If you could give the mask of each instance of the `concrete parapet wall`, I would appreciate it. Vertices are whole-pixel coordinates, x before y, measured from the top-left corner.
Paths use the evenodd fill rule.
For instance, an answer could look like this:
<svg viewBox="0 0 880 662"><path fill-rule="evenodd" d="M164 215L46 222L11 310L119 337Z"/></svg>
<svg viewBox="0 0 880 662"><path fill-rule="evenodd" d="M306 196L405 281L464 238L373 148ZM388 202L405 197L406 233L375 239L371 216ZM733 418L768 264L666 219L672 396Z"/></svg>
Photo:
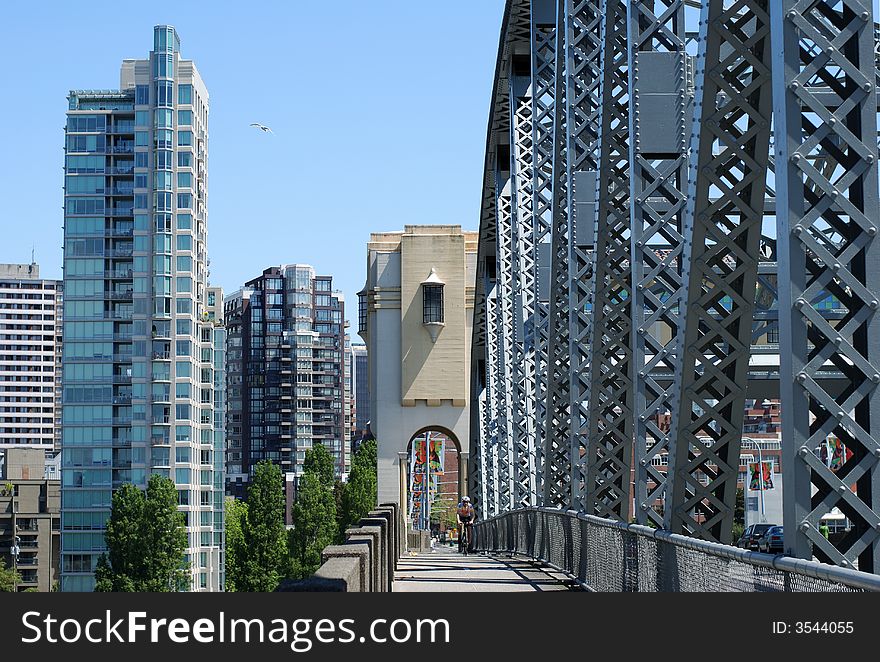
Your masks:
<svg viewBox="0 0 880 662"><path fill-rule="evenodd" d="M275 591L284 592L336 591L343 592L390 592L397 563L406 546L406 536L401 512L397 503L384 503L371 511L354 526L346 530L344 544L327 546L322 553L322 564L312 577L296 581L286 580Z"/></svg>
<svg viewBox="0 0 880 662"><path fill-rule="evenodd" d="M430 549L430 536L428 531L423 530L407 531L407 546L410 551L426 551Z"/></svg>

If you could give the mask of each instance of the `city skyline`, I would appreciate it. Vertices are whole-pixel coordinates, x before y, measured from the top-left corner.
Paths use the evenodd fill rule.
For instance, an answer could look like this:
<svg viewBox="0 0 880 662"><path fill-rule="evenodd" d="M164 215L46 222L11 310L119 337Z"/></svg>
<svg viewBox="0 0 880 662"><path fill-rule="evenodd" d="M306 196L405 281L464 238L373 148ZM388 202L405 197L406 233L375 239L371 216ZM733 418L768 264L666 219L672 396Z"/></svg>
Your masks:
<svg viewBox="0 0 880 662"><path fill-rule="evenodd" d="M479 214L479 182L491 79L503 2L461 2L440 8L416 3L387 2L376 8L352 2L340 7L271 5L272 22L265 21L265 13L218 3L207 9L187 5L170 8L129 7L78 15L66 4L36 16L36 8L18 5L10 8L10 21L24 27L10 35L12 49L26 58L30 66L5 73L9 86L25 93L34 108L25 118L17 115L10 104L0 110L2 119L25 126L10 137L10 150L20 155L15 166L6 162L0 168L11 204L8 218L26 219L29 230L6 239L0 262L29 263L33 247L44 278L61 279L63 173L59 167L67 93L74 88L117 88L119 73L105 63L140 56L142 35L158 23L176 26L211 92L211 284L230 292L268 264L308 262L322 273L334 273L336 286L353 302L366 276L362 250L371 230L400 228L406 223L457 223L475 229ZM102 38L87 48L70 48L71 35L86 29ZM334 25L331 40L310 28L294 29L297 39L289 40L290 25ZM394 42L371 38L377 31L396 34ZM256 122L272 127L271 135L249 125ZM32 172L50 173L38 186ZM282 236L286 240L266 244L264 236ZM436 71L436 82L427 82L424 72ZM456 48L449 47L449 34L456 34ZM227 48L237 38L241 48ZM322 64L312 64L320 51ZM346 241L327 241L338 235Z"/></svg>

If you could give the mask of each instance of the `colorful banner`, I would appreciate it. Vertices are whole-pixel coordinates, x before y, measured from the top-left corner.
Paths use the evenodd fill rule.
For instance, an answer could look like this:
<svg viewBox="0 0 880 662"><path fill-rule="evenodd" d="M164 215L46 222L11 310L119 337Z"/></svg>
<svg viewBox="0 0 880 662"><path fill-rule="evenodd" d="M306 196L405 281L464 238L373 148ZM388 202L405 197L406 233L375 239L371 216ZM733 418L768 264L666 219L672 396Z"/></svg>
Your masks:
<svg viewBox="0 0 880 662"><path fill-rule="evenodd" d="M430 433L412 440L411 449L409 485L409 516L417 527L427 529L429 504L433 502L439 492L440 478L444 471L445 440L441 438L428 439Z"/></svg>
<svg viewBox="0 0 880 662"><path fill-rule="evenodd" d="M773 490L772 469L772 462L757 462L748 464L750 478L749 485L749 489L753 491L764 490ZM761 468L759 471L759 464Z"/></svg>
<svg viewBox="0 0 880 662"><path fill-rule="evenodd" d="M853 456L853 452L846 447L840 439L830 434L826 439L825 443L820 446L820 458L832 472L836 472Z"/></svg>

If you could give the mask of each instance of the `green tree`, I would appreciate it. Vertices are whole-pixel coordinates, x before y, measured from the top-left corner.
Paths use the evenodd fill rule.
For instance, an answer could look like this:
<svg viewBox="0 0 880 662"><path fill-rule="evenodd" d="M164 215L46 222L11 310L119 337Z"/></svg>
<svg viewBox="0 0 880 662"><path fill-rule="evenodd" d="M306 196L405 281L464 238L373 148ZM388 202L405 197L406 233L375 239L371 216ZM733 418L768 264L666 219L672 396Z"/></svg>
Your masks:
<svg viewBox="0 0 880 662"><path fill-rule="evenodd" d="M299 579L311 576L320 565L322 549L334 542L337 530L336 508L333 490L324 485L316 473L312 471L306 471L299 480L296 500L292 510L293 528L289 534L290 561L289 574L291 578Z"/></svg>
<svg viewBox="0 0 880 662"><path fill-rule="evenodd" d="M732 528L732 544L736 544L736 542L743 534L745 526L745 499L744 490L741 488L737 488L734 515L734 520Z"/></svg>
<svg viewBox="0 0 880 662"><path fill-rule="evenodd" d="M21 582L21 575L12 569L6 569L4 559L0 556L0 592L14 592L17 584Z"/></svg>
<svg viewBox="0 0 880 662"><path fill-rule="evenodd" d="M96 592L170 592L184 589L189 576L185 558L187 541L184 515L177 510L177 490L172 480L154 473L150 478L145 493L131 484L125 484L113 494L111 514L106 526L105 541L108 551L100 556L96 569Z"/></svg>
<svg viewBox="0 0 880 662"><path fill-rule="evenodd" d="M281 469L270 461L262 461L256 466L253 480L248 488L246 517L242 519L243 554L239 555L240 571L235 581L235 590L245 592L271 592L278 586L287 557L287 538L284 522L285 501Z"/></svg>
<svg viewBox="0 0 880 662"><path fill-rule="evenodd" d="M334 460L332 456L324 445L319 443L315 445L306 453L303 466L304 472L312 472L317 476L323 486L333 489L334 483Z"/></svg>
<svg viewBox="0 0 880 662"><path fill-rule="evenodd" d="M230 592L238 591L242 581L243 568L247 553L243 531L244 521L247 517L247 502L231 497L227 497L225 501L225 591Z"/></svg>
<svg viewBox="0 0 880 662"><path fill-rule="evenodd" d="M342 508L341 525L343 529L354 524L377 505L377 444L375 440L369 440L363 442L352 460L352 468L342 498Z"/></svg>
<svg viewBox="0 0 880 662"><path fill-rule="evenodd" d="M346 483L337 478L334 483L333 490L337 524L336 543L341 545L344 541L344 535L345 525L343 521L343 501Z"/></svg>

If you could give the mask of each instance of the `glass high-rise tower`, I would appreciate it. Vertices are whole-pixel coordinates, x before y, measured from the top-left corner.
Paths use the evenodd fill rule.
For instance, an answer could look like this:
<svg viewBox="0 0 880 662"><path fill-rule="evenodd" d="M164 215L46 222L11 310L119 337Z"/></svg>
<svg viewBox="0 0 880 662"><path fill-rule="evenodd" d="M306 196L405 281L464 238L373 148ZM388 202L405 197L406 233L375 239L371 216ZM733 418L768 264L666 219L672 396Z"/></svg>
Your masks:
<svg viewBox="0 0 880 662"><path fill-rule="evenodd" d="M152 472L170 477L177 484L179 507L186 515L192 590L222 590L223 497L222 428L224 398L215 391L223 382L223 361L216 360L215 347L223 347L224 336L209 305L206 241L207 221L208 92L193 62L180 57L180 40L173 26L157 26L148 60L123 60L119 90L72 90L69 95L65 151L64 286L71 289L64 306L63 403L62 457L62 591L90 591L94 584L93 570L104 547L104 529L113 490L128 482L142 487Z"/></svg>
<svg viewBox="0 0 880 662"><path fill-rule="evenodd" d="M288 500L287 524L291 524L290 507L296 479L304 472L305 453L315 444L323 444L333 457L337 475L348 474L351 463L345 382L345 327L343 293L332 290L332 276L316 275L314 267L304 264L290 264L269 268L242 288L226 297L224 314L228 331L228 406L227 493L244 499L257 463L268 460L277 464L285 475Z"/></svg>

